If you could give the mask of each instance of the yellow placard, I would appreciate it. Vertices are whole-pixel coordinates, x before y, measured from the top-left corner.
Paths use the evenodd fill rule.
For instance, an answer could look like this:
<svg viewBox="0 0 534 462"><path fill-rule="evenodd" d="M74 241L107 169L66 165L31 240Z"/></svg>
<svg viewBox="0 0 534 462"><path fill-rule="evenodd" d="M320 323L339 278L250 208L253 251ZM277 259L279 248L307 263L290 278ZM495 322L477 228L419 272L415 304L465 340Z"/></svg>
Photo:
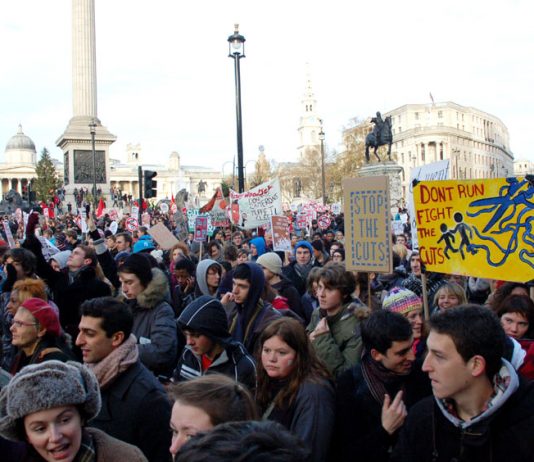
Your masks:
<svg viewBox="0 0 534 462"><path fill-rule="evenodd" d="M460 180L419 182L413 189L417 228L421 257L428 270L443 273L465 275L510 281L525 282L534 279L534 184L531 178L519 178Z"/></svg>

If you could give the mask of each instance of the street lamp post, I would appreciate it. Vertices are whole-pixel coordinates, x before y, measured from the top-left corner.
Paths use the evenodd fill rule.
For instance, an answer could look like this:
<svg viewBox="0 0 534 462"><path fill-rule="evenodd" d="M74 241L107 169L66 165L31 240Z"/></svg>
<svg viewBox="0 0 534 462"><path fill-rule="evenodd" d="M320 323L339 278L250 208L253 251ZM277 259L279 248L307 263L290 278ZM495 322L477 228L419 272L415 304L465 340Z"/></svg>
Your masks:
<svg viewBox="0 0 534 462"><path fill-rule="evenodd" d="M234 34L228 37L229 47L229 57L234 58L235 85L236 101L236 112L237 134L238 176L238 185L240 193L244 192L244 177L243 154L242 120L241 107L241 93L240 70L240 59L245 57L245 52L244 47L245 37L239 34L239 25L235 23L235 29Z"/></svg>
<svg viewBox="0 0 534 462"><path fill-rule="evenodd" d="M89 125L91 135L92 147L93 172L93 202L94 212L97 208L97 203L96 172L96 157L95 144L96 126L97 128L94 118Z"/></svg>
<svg viewBox="0 0 534 462"><path fill-rule="evenodd" d="M325 134L323 130L322 123L321 125L321 129L319 133L320 146L321 150L321 161L322 183L322 197L323 205L326 205L326 198L325 177L324 152L324 146Z"/></svg>

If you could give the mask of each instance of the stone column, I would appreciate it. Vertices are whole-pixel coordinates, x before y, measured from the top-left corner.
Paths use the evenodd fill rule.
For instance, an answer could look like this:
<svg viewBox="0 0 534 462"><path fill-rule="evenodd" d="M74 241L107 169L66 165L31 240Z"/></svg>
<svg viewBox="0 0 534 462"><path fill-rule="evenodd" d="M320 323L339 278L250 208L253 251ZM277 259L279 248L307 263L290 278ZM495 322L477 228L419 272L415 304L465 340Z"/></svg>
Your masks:
<svg viewBox="0 0 534 462"><path fill-rule="evenodd" d="M73 96L73 117L84 117L97 118L97 93L96 60L95 19L95 5L94 0L73 0L72 5L72 19L73 23L72 34Z"/></svg>

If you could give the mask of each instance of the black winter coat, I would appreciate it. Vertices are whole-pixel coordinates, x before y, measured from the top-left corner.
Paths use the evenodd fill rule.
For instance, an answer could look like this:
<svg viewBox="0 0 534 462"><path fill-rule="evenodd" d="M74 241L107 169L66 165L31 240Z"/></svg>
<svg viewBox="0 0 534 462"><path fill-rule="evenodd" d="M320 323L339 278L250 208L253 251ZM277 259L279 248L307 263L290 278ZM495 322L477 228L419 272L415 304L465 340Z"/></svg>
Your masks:
<svg viewBox="0 0 534 462"><path fill-rule="evenodd" d="M381 425L381 414L382 406L374 398L363 376L360 363L343 374L337 379L336 402L336 426L330 460L338 462L359 460L369 462L387 462L389 457L389 451L396 441L398 434L389 435ZM420 369L420 364L415 364L411 374L407 376L404 382L405 391L403 400L408 408L424 397L431 393L430 383L426 375ZM385 386L392 400L400 389L400 383L393 386Z"/></svg>
<svg viewBox="0 0 534 462"><path fill-rule="evenodd" d="M446 418L438 407L433 397L426 398L412 408L400 433L399 440L391 459L392 462L513 462L531 462L534 458L534 382L527 383L520 380L520 386L494 415L463 431L454 425Z"/></svg>
<svg viewBox="0 0 534 462"><path fill-rule="evenodd" d="M115 381L101 392L102 400L102 407L97 417L90 421L90 425L99 429L118 439L140 448L150 462L170 461L169 448L171 441L171 434L169 430L169 424L171 412L171 404L162 386L150 371L138 361L123 373L119 375Z"/></svg>

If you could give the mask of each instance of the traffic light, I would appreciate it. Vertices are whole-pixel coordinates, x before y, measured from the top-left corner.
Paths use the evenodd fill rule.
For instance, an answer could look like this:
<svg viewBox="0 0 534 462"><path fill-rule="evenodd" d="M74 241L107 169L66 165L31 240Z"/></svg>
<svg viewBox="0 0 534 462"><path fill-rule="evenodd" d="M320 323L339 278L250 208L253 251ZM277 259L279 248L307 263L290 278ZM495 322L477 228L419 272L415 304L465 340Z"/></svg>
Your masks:
<svg viewBox="0 0 534 462"><path fill-rule="evenodd" d="M152 198L157 196L157 182L153 178L157 176L157 172L148 170L144 170L144 198Z"/></svg>

